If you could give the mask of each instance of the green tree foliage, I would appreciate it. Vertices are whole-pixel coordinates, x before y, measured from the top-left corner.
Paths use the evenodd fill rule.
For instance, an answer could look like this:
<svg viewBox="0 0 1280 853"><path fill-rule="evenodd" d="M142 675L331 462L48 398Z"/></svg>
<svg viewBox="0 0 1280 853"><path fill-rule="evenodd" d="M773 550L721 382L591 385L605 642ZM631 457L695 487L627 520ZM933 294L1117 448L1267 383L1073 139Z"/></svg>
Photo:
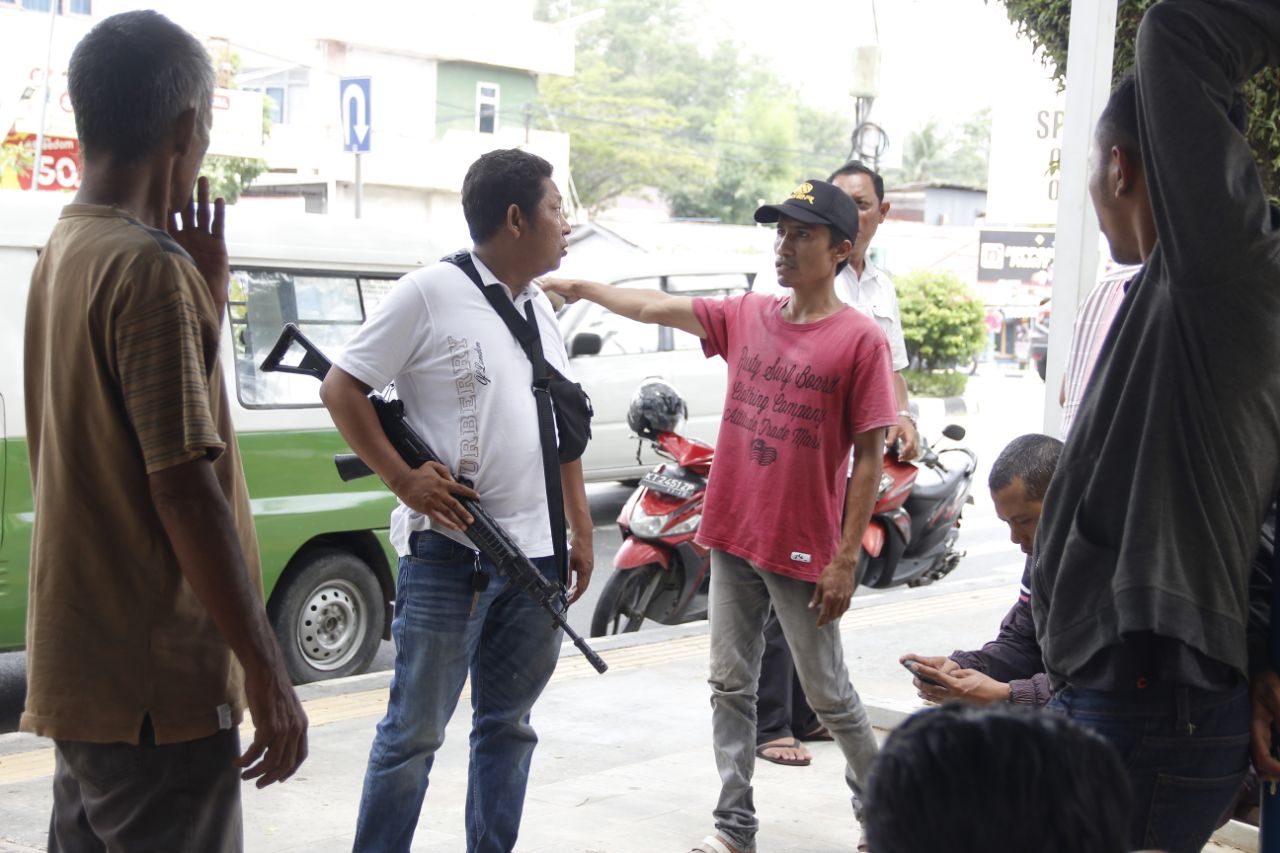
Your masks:
<svg viewBox="0 0 1280 853"><path fill-rule="evenodd" d="M905 139L902 168L885 171L886 180L891 184L925 181L939 181L977 187L986 187L989 155L991 116L989 107L977 113L957 127L944 127L938 118L930 119L924 126L908 135Z"/></svg>
<svg viewBox="0 0 1280 853"><path fill-rule="evenodd" d="M1244 85L1242 91L1249 117L1248 137L1265 187L1272 197L1280 197L1280 70L1266 69ZM1071 0L1001 0L1009 17L1044 55L1059 83L1065 82ZM1156 0L1125 0L1118 5L1114 55L1113 80L1117 81L1133 66L1136 32L1143 13Z"/></svg>
<svg viewBox="0 0 1280 853"><path fill-rule="evenodd" d="M232 157L223 155L208 155L203 162L201 173L209 179L211 199L221 197L229 204L234 204L252 181L269 168L267 161L261 158ZM217 85L226 88L237 88L235 77L239 70L241 60L238 54L225 47L210 51L217 73ZM263 140L270 135L272 125L270 106L264 97L263 112Z"/></svg>
<svg viewBox="0 0 1280 853"><path fill-rule="evenodd" d="M260 158L243 158L218 155L210 155L205 158L201 173L209 179L211 198L221 197L229 204L235 203L253 180L268 169L267 160Z"/></svg>
<svg viewBox="0 0 1280 853"><path fill-rule="evenodd" d="M738 46L697 28L690 15L692 0L540 0L539 17L557 21L599 9L604 13L578 28L576 76L571 79L548 77L539 82L544 126L572 133L571 166L578 195L588 209L596 212L620 196L654 187L670 204L674 215L748 224L760 198L777 199L804 178L823 177L844 160L851 118L809 107L763 63L741 54Z"/></svg>
<svg viewBox="0 0 1280 853"><path fill-rule="evenodd" d="M987 336L982 303L959 278L950 273L920 270L895 279L906 349L913 364L925 372L944 370L967 364L985 347Z"/></svg>

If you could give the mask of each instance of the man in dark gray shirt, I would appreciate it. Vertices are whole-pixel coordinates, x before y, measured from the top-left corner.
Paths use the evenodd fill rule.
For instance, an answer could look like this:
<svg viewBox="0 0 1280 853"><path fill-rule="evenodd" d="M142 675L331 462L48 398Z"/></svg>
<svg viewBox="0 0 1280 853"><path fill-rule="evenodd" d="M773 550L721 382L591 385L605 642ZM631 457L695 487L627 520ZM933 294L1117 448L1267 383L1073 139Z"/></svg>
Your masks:
<svg viewBox="0 0 1280 853"><path fill-rule="evenodd" d="M1131 844L1176 852L1200 850L1229 803L1247 767L1250 712L1246 642L1249 568L1265 511L1276 493L1280 438L1280 211L1271 209L1238 120L1241 113L1233 86L1280 59L1280 4L1237 0L1167 0L1149 9L1138 34L1134 77L1118 87L1098 123L1090 194L1116 261L1143 264L1119 308L1047 496L1036 543L1031 577L1035 627L1056 693L1052 704L1098 730L1118 747L1130 773L1136 805Z"/></svg>

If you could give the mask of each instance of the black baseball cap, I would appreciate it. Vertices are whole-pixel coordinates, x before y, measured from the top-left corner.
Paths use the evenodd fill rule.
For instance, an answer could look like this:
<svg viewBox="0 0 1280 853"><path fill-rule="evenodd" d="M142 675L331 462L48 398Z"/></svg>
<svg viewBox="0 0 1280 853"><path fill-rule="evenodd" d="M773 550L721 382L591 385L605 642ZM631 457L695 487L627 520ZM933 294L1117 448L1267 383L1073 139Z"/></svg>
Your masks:
<svg viewBox="0 0 1280 853"><path fill-rule="evenodd" d="M858 210L854 203L844 191L826 181L811 179L800 184L783 203L762 206L755 211L754 220L761 223L775 223L783 216L810 224L824 224L840 232L851 241L856 240L858 229Z"/></svg>

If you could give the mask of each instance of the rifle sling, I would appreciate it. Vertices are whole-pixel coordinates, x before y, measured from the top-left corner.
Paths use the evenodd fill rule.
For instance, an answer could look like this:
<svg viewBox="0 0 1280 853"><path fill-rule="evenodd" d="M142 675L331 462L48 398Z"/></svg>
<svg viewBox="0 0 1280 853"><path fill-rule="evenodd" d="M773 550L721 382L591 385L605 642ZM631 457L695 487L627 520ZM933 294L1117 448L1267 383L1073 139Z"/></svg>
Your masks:
<svg viewBox="0 0 1280 853"><path fill-rule="evenodd" d="M477 287L507 326L530 360L533 368L533 392L537 407L545 484L555 560L561 583L566 589L569 583L567 546L565 534L566 527L554 414L549 387L551 370L545 359L532 301L526 303L526 318L522 318L511 300L498 290L502 284L488 286L484 284L468 252L461 251L443 259L460 268Z"/></svg>

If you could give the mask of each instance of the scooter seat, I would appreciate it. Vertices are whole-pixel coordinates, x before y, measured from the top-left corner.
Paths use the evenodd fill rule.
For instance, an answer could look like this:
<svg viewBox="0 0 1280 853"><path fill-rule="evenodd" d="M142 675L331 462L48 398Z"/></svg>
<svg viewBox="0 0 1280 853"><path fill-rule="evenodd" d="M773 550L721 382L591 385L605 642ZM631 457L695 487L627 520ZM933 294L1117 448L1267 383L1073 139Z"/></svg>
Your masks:
<svg viewBox="0 0 1280 853"><path fill-rule="evenodd" d="M956 468L946 473L937 483L922 484L918 478L907 501L933 502L935 503L956 492L960 481L967 474L963 468Z"/></svg>

